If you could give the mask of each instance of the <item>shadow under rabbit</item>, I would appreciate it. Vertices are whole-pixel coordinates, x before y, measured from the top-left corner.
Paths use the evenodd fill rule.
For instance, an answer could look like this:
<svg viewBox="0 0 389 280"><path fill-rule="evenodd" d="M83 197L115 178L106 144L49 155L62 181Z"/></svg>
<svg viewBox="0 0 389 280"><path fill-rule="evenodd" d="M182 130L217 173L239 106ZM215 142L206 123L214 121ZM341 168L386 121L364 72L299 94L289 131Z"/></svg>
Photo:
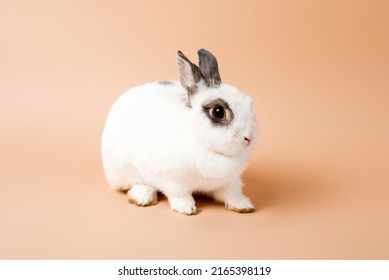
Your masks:
<svg viewBox="0 0 389 280"><path fill-rule="evenodd" d="M213 198L206 194L202 193L194 193L193 196L195 200L197 209L197 211L194 215L198 214L198 213L202 212L203 209L221 209L225 208L224 204L220 202L215 201ZM152 203L145 205L139 205L132 199L127 197L127 201L134 206L143 208L146 207L153 207L160 205L164 205L169 207L168 204L168 200L166 196L162 193L161 192L157 192L157 196L155 201ZM127 196L127 191L129 190L122 190L124 189L116 191L122 196ZM247 213L245 212L240 212L243 213Z"/></svg>
<svg viewBox="0 0 389 280"><path fill-rule="evenodd" d="M302 206L309 203L314 203L321 200L326 199L328 193L324 189L322 176L311 170L305 170L296 168L289 170L284 169L264 168L259 171L252 169L247 170L242 177L244 184L243 192L251 201L255 207L255 213L265 209L284 206L291 208ZM225 208L223 204L215 201L210 197L204 194L194 193L194 198L199 212L205 209L220 209ZM143 207L163 205L168 206L168 200L164 194L158 192L156 202ZM120 191L125 195L127 191Z"/></svg>
<svg viewBox="0 0 389 280"><path fill-rule="evenodd" d="M310 170L296 167L297 168L277 168L264 168L260 170L249 170L244 174L242 178L245 186L243 190L244 194L250 198L257 211L269 208L280 207L295 208L321 201L326 201L333 192L326 183L326 175L319 169L315 171L314 169Z"/></svg>

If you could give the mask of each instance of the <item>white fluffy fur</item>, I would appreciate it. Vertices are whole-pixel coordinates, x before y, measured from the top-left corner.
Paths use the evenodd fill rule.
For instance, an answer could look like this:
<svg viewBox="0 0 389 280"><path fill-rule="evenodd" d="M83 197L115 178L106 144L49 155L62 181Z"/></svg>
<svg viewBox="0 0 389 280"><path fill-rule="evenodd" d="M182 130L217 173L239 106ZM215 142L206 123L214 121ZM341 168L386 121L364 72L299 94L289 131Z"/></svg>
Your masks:
<svg viewBox="0 0 389 280"><path fill-rule="evenodd" d="M177 81L168 84L151 83L133 88L118 98L110 110L102 137L102 155L105 174L109 183L113 188L129 190L128 195L140 205L151 205L152 197L158 191L166 195L173 210L186 214L196 214L195 202L191 194L198 192L210 194L215 200L225 203L226 207L241 212L248 212L254 208L248 198L242 194L242 184L240 176L246 167L255 139L257 127L250 97L241 93L234 87L224 84L216 88L209 88L199 83L198 91L191 97L192 109L185 106L186 91ZM234 115L233 121L227 127L219 127L212 124L203 111L202 105L207 101L219 98L225 100L229 105ZM244 136L253 139L250 145L245 142ZM131 192L130 186L136 186Z"/></svg>

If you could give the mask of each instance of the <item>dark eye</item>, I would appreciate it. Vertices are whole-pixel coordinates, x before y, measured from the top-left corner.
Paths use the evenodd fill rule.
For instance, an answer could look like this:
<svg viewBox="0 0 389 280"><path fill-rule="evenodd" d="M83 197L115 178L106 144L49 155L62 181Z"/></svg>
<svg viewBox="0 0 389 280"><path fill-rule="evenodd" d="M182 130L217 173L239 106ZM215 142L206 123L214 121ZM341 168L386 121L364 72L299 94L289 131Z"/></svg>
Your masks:
<svg viewBox="0 0 389 280"><path fill-rule="evenodd" d="M227 102L222 99L217 99L215 100L209 101L202 106L203 107L203 111L209 119L213 125L220 126L227 126L232 121L233 117L233 113L229 106Z"/></svg>
<svg viewBox="0 0 389 280"><path fill-rule="evenodd" d="M213 108L211 113L212 113L212 116L217 119L223 119L225 116L225 109L221 106L217 106Z"/></svg>

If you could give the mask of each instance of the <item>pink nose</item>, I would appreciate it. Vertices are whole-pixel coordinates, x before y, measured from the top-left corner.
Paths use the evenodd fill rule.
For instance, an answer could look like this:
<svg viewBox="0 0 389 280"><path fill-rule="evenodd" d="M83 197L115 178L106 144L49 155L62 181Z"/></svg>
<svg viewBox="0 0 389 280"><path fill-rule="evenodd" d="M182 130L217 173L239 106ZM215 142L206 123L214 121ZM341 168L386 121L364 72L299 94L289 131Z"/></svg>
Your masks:
<svg viewBox="0 0 389 280"><path fill-rule="evenodd" d="M251 144L249 143L253 140L252 139L248 137L244 137L244 141L245 140L247 144Z"/></svg>

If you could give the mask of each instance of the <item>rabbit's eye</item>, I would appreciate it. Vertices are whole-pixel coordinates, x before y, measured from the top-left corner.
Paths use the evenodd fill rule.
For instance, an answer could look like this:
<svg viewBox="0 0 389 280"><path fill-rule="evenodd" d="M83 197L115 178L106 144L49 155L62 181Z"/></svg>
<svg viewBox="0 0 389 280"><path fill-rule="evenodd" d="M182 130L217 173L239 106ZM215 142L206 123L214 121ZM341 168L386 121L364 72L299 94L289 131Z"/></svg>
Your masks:
<svg viewBox="0 0 389 280"><path fill-rule="evenodd" d="M203 104L203 110L206 115L210 120L213 125L218 126L228 126L231 122L233 118L233 113L228 104L225 100L218 98L220 99L213 100Z"/></svg>
<svg viewBox="0 0 389 280"><path fill-rule="evenodd" d="M218 119L223 119L225 116L225 109L221 106L217 106L210 110L213 112L211 112L212 116Z"/></svg>

